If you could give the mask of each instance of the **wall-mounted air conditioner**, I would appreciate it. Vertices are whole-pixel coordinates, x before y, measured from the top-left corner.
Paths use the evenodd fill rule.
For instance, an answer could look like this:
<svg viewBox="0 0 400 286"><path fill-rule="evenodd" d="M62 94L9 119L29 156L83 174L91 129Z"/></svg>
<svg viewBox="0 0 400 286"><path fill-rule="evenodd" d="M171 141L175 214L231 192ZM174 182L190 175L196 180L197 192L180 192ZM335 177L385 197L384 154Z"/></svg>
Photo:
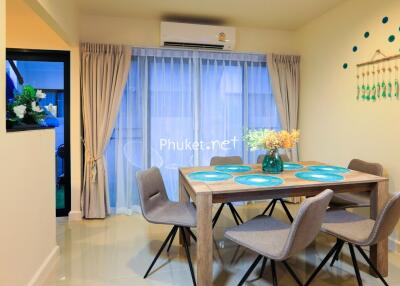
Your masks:
<svg viewBox="0 0 400 286"><path fill-rule="evenodd" d="M184 47L206 49L233 50L235 46L236 29L234 27L220 26L205 25L181 23L169 22L161 22L161 46L172 47Z"/></svg>

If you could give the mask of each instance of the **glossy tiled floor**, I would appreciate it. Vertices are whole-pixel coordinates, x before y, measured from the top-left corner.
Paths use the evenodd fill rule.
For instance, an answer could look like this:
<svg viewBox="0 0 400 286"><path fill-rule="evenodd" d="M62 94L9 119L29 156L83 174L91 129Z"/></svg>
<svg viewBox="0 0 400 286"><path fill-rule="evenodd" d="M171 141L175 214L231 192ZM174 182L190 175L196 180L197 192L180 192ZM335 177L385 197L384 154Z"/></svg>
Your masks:
<svg viewBox="0 0 400 286"><path fill-rule="evenodd" d="M183 249L175 242L169 254L163 253L156 265L152 274L145 280L142 277L170 228L165 226L150 225L139 215L131 216L114 216L104 220L95 220L69 223L65 220L59 220L57 227L57 239L61 249L61 258L58 264L47 280L46 285L72 286L95 286L113 285L117 286L154 285L191 285L190 273L185 258ZM215 229L214 268L214 285L236 285L256 256L250 251L237 246L223 238L223 229L234 224L226 209ZM326 235L320 234L315 243L297 256L290 259L289 263L304 281L327 252L334 240ZM340 261L333 267L326 266L312 285L326 286L349 285L357 285L348 252L344 252ZM387 280L390 285L400 285L400 255L390 253L390 274ZM263 211L264 204L259 203L237 208L244 219L251 218ZM268 265L262 279L256 279L259 269L257 268L246 285L272 285L271 280L270 269ZM369 286L383 284L368 274L368 269L362 261L362 257L358 257L364 285ZM296 285L284 269L278 265L279 285ZM196 257L195 245L191 245L192 258ZM279 208L274 215L284 218L283 213ZM297 205L290 205L291 213L296 213Z"/></svg>

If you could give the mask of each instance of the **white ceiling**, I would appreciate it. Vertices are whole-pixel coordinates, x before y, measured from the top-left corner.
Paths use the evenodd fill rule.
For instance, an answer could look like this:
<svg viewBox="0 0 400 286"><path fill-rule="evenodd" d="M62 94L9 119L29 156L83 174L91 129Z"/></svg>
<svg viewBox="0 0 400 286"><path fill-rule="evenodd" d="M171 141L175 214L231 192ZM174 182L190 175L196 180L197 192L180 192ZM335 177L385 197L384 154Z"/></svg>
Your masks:
<svg viewBox="0 0 400 286"><path fill-rule="evenodd" d="M82 14L98 15L120 17L136 17L152 19L182 20L196 22L208 22L214 24L224 24L228 25L293 30L298 28L329 10L345 0L76 0L79 9Z"/></svg>

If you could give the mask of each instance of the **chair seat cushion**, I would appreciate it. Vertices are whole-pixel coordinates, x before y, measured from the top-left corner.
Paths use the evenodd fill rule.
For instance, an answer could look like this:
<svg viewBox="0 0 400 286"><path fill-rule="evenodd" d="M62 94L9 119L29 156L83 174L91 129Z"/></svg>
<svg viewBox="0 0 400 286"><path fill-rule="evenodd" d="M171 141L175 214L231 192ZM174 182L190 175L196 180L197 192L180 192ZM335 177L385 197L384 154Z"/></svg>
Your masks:
<svg viewBox="0 0 400 286"><path fill-rule="evenodd" d="M187 227L196 227L196 210L192 203L181 203L168 201L148 212L145 216L148 221L152 223L159 224L175 225Z"/></svg>
<svg viewBox="0 0 400 286"><path fill-rule="evenodd" d="M335 194L330 203L330 208L341 208L360 207L366 207L370 206L370 193L368 192L361 192L359 193L341 193Z"/></svg>
<svg viewBox="0 0 400 286"><path fill-rule="evenodd" d="M359 245L368 245L368 240L373 229L375 221L344 210L332 210L327 212L322 227L322 231L332 235L342 240L353 243Z"/></svg>
<svg viewBox="0 0 400 286"><path fill-rule="evenodd" d="M265 216L259 216L238 226L226 230L225 237L236 243L252 250L266 257L268 257L274 260L281 260L281 254L290 231L291 226L271 217Z"/></svg>

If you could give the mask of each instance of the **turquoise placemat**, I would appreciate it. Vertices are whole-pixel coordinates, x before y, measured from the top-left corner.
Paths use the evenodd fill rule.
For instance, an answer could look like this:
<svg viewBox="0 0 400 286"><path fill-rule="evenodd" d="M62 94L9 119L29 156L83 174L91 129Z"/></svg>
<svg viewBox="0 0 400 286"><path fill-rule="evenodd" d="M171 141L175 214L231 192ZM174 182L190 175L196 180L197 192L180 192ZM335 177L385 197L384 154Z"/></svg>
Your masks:
<svg viewBox="0 0 400 286"><path fill-rule="evenodd" d="M213 171L202 171L198 172L195 172L188 174L188 176L191 180L200 181L208 181L206 182L215 181L222 181L227 180L232 178L232 175L228 174L228 173Z"/></svg>
<svg viewBox="0 0 400 286"><path fill-rule="evenodd" d="M296 163L290 163L286 162L285 164L284 162L284 170L289 170L287 171L294 170L298 170L304 168L304 165L303 165Z"/></svg>
<svg viewBox="0 0 400 286"><path fill-rule="evenodd" d="M338 174L331 173L327 172L313 171L306 171L304 172L299 172L295 174L296 177L304 180L322 182L335 182L344 180L344 177Z"/></svg>
<svg viewBox="0 0 400 286"><path fill-rule="evenodd" d="M216 172L217 171L233 173L231 172L247 172L253 169L249 166L241 165L219 165L215 167Z"/></svg>
<svg viewBox="0 0 400 286"><path fill-rule="evenodd" d="M311 171L316 171L325 172L336 173L340 174L341 173L347 173L351 170L343 167L336 166L318 165L313 165L315 166L310 166L307 168Z"/></svg>
<svg viewBox="0 0 400 286"><path fill-rule="evenodd" d="M284 180L278 177L270 176L266 175L253 174L249 175L245 175L239 176L235 178L235 182L239 184L254 186L262 187L263 186L276 186L281 184L285 181Z"/></svg>

